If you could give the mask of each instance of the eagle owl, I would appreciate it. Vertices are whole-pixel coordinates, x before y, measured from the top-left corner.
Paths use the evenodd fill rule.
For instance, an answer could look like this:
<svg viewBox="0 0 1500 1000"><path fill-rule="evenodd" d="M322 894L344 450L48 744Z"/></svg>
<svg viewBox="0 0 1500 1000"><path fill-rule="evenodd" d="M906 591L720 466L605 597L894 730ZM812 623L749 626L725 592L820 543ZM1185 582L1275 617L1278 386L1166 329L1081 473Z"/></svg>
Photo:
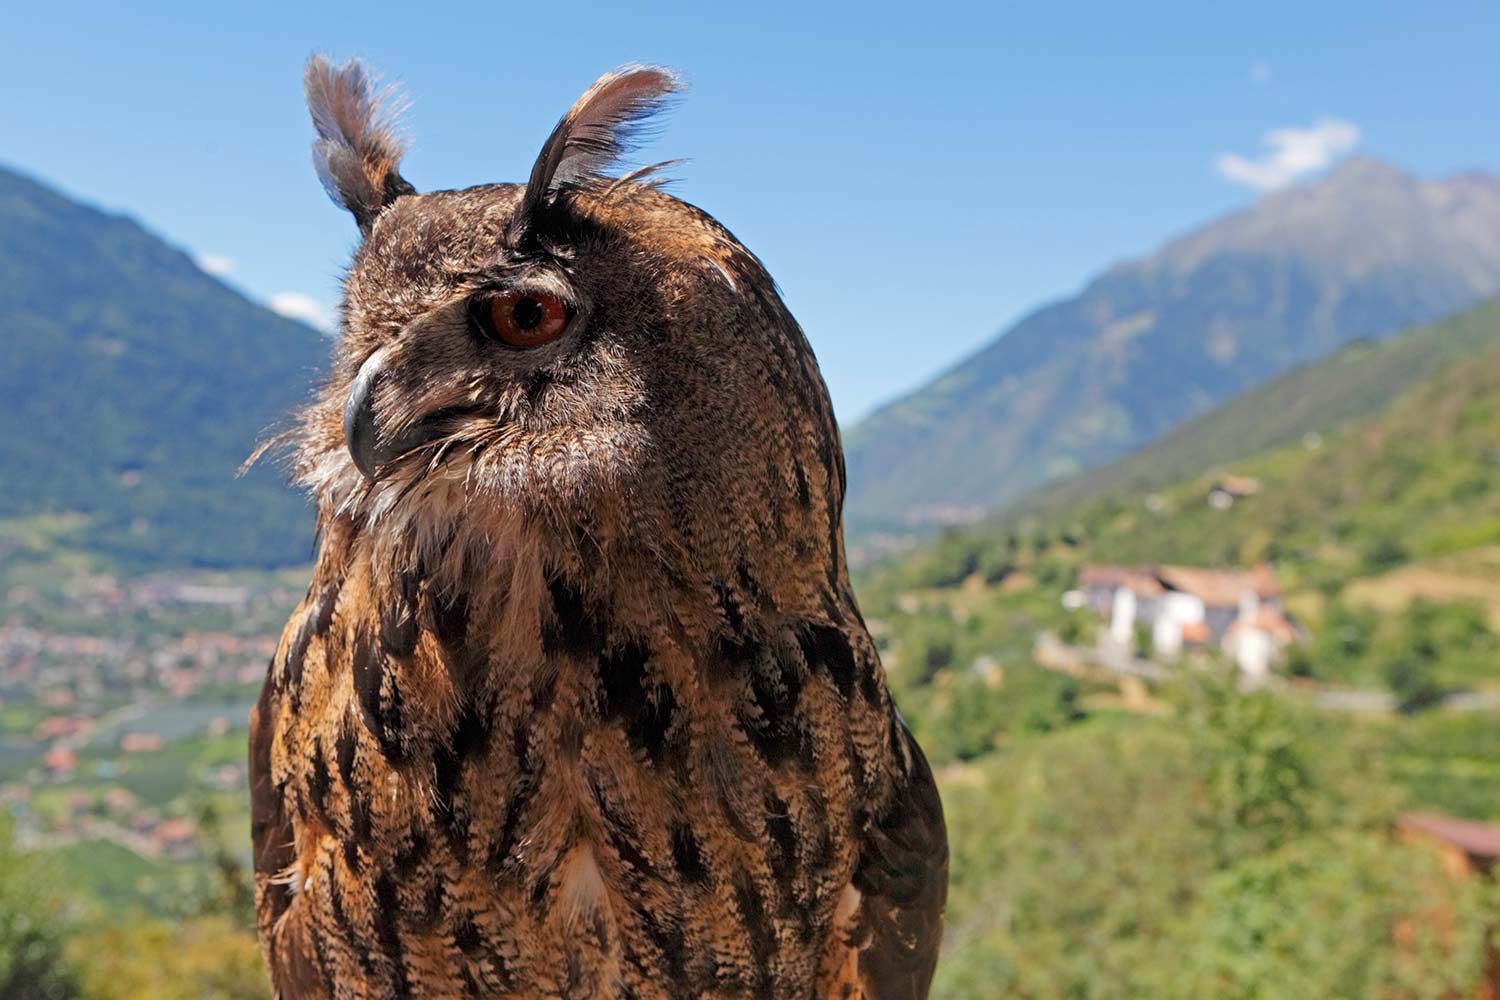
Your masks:
<svg viewBox="0 0 1500 1000"><path fill-rule="evenodd" d="M812 352L759 260L708 214L662 192L650 169L613 177L610 168L678 85L670 71L632 65L600 78L564 116L543 144L527 182L418 193L398 172L401 149L385 99L356 62L336 67L315 56L305 71L317 170L330 195L354 216L362 237L346 276L334 364L324 387L287 434L295 478L317 501L319 543L312 585L284 631L251 721L252 820L260 939L276 993L282 998L925 998L937 954L947 878L947 840L932 773L897 711L849 583L840 531L845 478L837 426Z"/></svg>

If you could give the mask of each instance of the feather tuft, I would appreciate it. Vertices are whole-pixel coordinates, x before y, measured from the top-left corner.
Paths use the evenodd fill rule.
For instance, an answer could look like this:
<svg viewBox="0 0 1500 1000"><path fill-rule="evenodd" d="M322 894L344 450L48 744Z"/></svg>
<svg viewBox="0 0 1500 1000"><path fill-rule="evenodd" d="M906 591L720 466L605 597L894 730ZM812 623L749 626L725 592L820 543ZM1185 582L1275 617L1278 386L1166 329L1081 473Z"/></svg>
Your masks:
<svg viewBox="0 0 1500 1000"><path fill-rule="evenodd" d="M665 68L627 65L603 76L590 87L557 124L536 158L516 219L524 226L536 213L548 196L566 187L581 187L603 179L606 170L646 139L651 117L663 110L672 96L682 88L677 74Z"/></svg>
<svg viewBox="0 0 1500 1000"><path fill-rule="evenodd" d="M318 137L313 144L314 167L328 195L352 213L362 232L367 232L382 209L401 196L417 192L397 171L406 146L396 126L405 105L391 88L376 89L374 80L357 59L335 66L323 55L312 56L304 71L304 87L309 112Z"/></svg>

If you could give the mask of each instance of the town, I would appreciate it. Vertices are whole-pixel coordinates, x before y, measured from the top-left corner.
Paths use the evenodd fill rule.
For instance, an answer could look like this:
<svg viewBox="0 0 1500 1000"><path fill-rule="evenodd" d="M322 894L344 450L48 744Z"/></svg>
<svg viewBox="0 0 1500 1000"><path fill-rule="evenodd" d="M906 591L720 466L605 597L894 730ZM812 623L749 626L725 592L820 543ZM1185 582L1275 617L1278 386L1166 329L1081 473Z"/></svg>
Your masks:
<svg viewBox="0 0 1500 1000"><path fill-rule="evenodd" d="M51 587L11 584L0 607L0 801L11 815L19 847L42 849L107 840L149 861L190 862L215 849L200 832L201 810L207 802L234 815L241 812L246 780L243 754L245 721L286 616L300 594L283 577L244 575L239 579L189 572L118 581L112 574L90 573L68 577ZM243 834L237 827L228 833L229 845L238 847Z"/></svg>

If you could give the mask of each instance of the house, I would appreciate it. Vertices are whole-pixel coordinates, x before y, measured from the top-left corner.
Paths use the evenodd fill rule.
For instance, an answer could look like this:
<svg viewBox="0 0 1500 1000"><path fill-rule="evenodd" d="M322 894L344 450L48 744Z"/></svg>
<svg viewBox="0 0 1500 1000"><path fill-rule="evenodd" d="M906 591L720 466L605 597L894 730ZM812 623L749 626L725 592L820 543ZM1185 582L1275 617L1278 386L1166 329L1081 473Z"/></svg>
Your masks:
<svg viewBox="0 0 1500 1000"><path fill-rule="evenodd" d="M1208 505L1217 510L1228 510L1237 499L1256 495L1261 490L1259 481L1251 477L1227 474L1218 480L1208 493Z"/></svg>
<svg viewBox="0 0 1500 1000"><path fill-rule="evenodd" d="M1500 869L1500 824L1485 823L1438 814L1410 812L1398 815L1395 827L1396 838L1404 843L1428 846L1436 850L1444 873L1451 879L1494 878ZM1491 915L1490 944L1482 980L1474 994L1475 1000L1500 1000L1500 935ZM1453 914L1438 913L1417 915L1398 921L1395 929L1397 941L1408 940L1415 936L1416 922L1447 924L1453 923Z"/></svg>
<svg viewBox="0 0 1500 1000"><path fill-rule="evenodd" d="M46 718L35 727L34 734L37 739L45 741L57 740L85 733L92 727L93 723L88 717L71 715L60 715Z"/></svg>
<svg viewBox="0 0 1500 1000"><path fill-rule="evenodd" d="M1221 641L1222 648L1239 666L1246 679L1255 682L1262 682L1270 675L1271 669L1280 657L1283 650L1299 638L1296 629L1278 609L1260 607L1251 615L1238 617L1228 628Z"/></svg>
<svg viewBox="0 0 1500 1000"><path fill-rule="evenodd" d="M1136 621L1155 621L1165 588L1150 569L1114 566L1086 565L1080 569L1079 584L1085 603L1108 622L1108 635L1119 644L1129 643Z"/></svg>
<svg viewBox="0 0 1500 1000"><path fill-rule="evenodd" d="M197 852L197 826L193 821L181 818L165 819L157 824L151 834L152 841L163 856L177 860L192 858Z"/></svg>
<svg viewBox="0 0 1500 1000"><path fill-rule="evenodd" d="M133 731L122 734L119 741L120 750L125 753L134 753L153 752L161 750L164 745L164 739L159 733L151 732L139 732Z"/></svg>
<svg viewBox="0 0 1500 1000"><path fill-rule="evenodd" d="M124 816L133 811L138 805L138 801L135 795L127 789L120 787L111 787L104 794L104 805L107 813L113 816Z"/></svg>
<svg viewBox="0 0 1500 1000"><path fill-rule="evenodd" d="M1500 858L1500 826L1431 813L1401 813L1396 820L1396 836L1403 842L1429 844L1437 849L1445 871L1452 877L1460 878L1493 873Z"/></svg>
<svg viewBox="0 0 1500 1000"><path fill-rule="evenodd" d="M70 748L58 746L49 750L43 757L43 766L54 778L63 779L71 777L76 771L78 763L77 754Z"/></svg>
<svg viewBox="0 0 1500 1000"><path fill-rule="evenodd" d="M1286 617L1273 569L1263 564L1245 572L1170 565L1135 567L1091 565L1081 568L1079 582L1084 604L1094 609L1108 623L1103 639L1120 649L1133 643L1138 627L1148 631L1153 650L1162 657L1175 657L1188 648L1219 646L1237 663L1246 679L1257 683L1265 679L1287 645L1299 637L1296 629Z"/></svg>

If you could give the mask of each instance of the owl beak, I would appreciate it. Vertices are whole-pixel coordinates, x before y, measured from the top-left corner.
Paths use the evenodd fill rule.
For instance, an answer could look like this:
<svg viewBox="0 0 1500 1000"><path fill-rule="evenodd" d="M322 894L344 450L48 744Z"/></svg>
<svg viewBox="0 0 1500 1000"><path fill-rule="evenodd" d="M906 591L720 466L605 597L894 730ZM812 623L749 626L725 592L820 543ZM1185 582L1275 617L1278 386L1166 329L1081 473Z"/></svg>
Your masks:
<svg viewBox="0 0 1500 1000"><path fill-rule="evenodd" d="M459 406L443 407L402 426L390 428L388 419L383 433L377 411L376 396L381 382L388 379L402 361L396 354L403 342L399 341L378 350L365 361L354 380L345 404L343 423L346 447L357 468L372 483L380 480L382 469L395 460L425 445L449 435L457 424L475 412L475 408Z"/></svg>
<svg viewBox="0 0 1500 1000"><path fill-rule="evenodd" d="M376 482L380 465L390 457L379 445L375 409L375 388L383 372L385 362L394 345L388 345L370 356L358 372L346 401L343 424L346 446L355 464L366 479Z"/></svg>

